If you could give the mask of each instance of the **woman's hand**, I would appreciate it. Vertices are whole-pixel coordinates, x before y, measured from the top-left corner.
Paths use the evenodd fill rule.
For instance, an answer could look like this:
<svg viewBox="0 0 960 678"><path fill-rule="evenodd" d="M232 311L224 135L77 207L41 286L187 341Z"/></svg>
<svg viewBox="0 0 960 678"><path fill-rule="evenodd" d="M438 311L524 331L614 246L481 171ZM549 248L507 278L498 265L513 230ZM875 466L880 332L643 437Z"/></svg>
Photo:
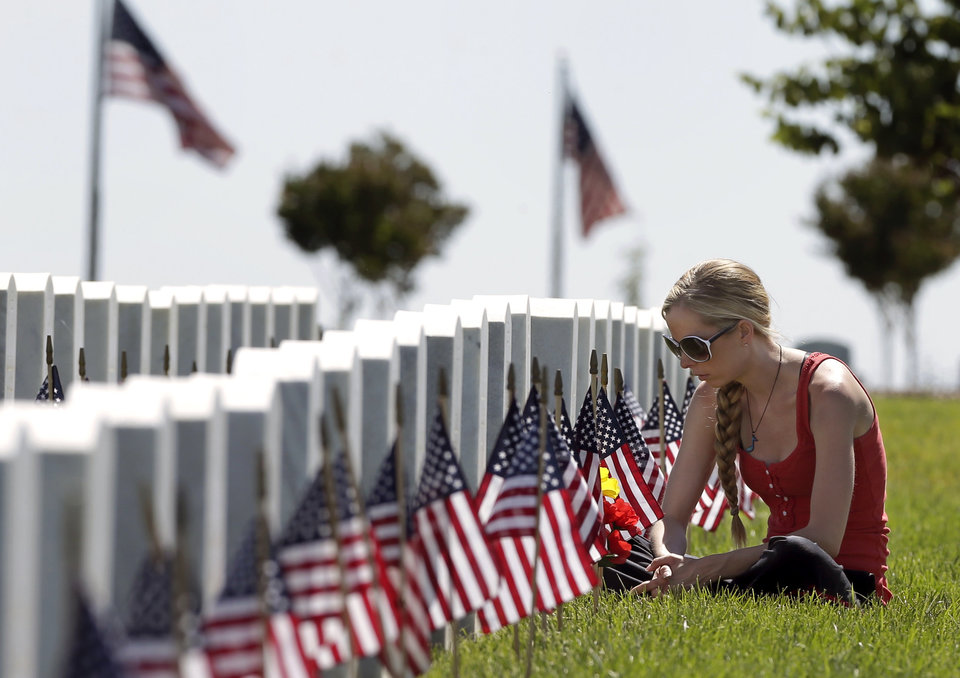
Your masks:
<svg viewBox="0 0 960 678"><path fill-rule="evenodd" d="M636 594L648 594L655 598L667 592L674 583L674 572L681 570L685 562L684 556L675 554L668 554L654 559L646 569L654 574L652 579L635 587L631 591Z"/></svg>

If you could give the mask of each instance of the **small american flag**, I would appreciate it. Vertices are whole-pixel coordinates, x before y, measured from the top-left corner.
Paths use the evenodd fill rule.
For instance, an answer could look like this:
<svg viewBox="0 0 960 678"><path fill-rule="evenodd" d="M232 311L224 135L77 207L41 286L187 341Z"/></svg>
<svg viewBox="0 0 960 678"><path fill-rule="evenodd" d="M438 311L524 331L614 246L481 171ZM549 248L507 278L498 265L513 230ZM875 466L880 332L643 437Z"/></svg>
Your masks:
<svg viewBox="0 0 960 678"><path fill-rule="evenodd" d="M63 678L123 678L124 675L114 653L113 642L97 623L86 596L79 586L74 586L74 616L72 632L66 658L65 670L62 674Z"/></svg>
<svg viewBox="0 0 960 678"><path fill-rule="evenodd" d="M169 554L147 554L135 576L130 601L129 618L126 627L126 639L117 655L126 675L132 678L177 678L179 671L179 654L174 633L173 557Z"/></svg>
<svg viewBox="0 0 960 678"><path fill-rule="evenodd" d="M662 502L666 485L664 477L655 459L646 444L640 432L632 409L626 396L628 392L626 388L618 399L614 409L615 416L626 438L628 444L633 454L635 463L642 475L643 480L651 490L658 503Z"/></svg>
<svg viewBox="0 0 960 678"><path fill-rule="evenodd" d="M497 501L508 469L510 460L514 454L521 440L522 429L520 413L515 398L511 398L507 414L487 463L486 471L482 479L475 497L479 520L484 526L489 521L494 505Z"/></svg>
<svg viewBox="0 0 960 678"><path fill-rule="evenodd" d="M633 419L638 430L643 426L646 418L646 414L643 409L632 390L625 384L620 399L624 400L626 406Z"/></svg>
<svg viewBox="0 0 960 678"><path fill-rule="evenodd" d="M56 365L52 365L51 369L53 377L53 403L59 403L64 401L64 392ZM49 377L45 377L36 397L36 401L41 402L50 402L49 381Z"/></svg>
<svg viewBox="0 0 960 678"><path fill-rule="evenodd" d="M249 527L244 540L231 560L225 585L218 598L203 618L202 629L204 651L207 657L212 678L256 678L264 675L264 653L268 646L286 676L312 676L316 671L304 655L297 634L288 632L296 628L296 621L290 614L288 596L269 542L266 525L259 525L255 519ZM269 553L259 554L258 539L264 539Z"/></svg>
<svg viewBox="0 0 960 678"><path fill-rule="evenodd" d="M540 445L539 415L531 422L532 412L539 412L539 399L533 388L524 410L525 425L520 443L503 470L503 489L496 501L491 519L484 528L503 564L497 595L485 604L478 616L486 634L530 615L533 598L531 580L536 567L536 610L548 611L591 590L597 581L589 556L580 539L561 472L561 458L557 453L561 435L551 420L548 424L548 436L542 457L543 473L540 488L543 494L539 512L539 531L537 521L537 477L541 460ZM539 555L536 550L536 531L541 539Z"/></svg>
<svg viewBox="0 0 960 678"><path fill-rule="evenodd" d="M499 564L491 553L461 469L450 443L442 416L438 410L429 433L422 473L412 515L407 584L411 592L404 597L408 611L420 628L434 630L479 608L495 593L499 580Z"/></svg>
<svg viewBox="0 0 960 678"><path fill-rule="evenodd" d="M665 441L660 440L660 431L659 396L655 398L648 412L647 418L641 428L641 432L648 447L658 461L665 455L665 469L667 478L676 458L682 437L683 429L683 416L671 394L668 383L664 382L663 387L664 413L664 429Z"/></svg>
<svg viewBox="0 0 960 678"><path fill-rule="evenodd" d="M376 655L386 643L396 638L398 622L393 590L384 568L376 539L369 534L342 453L329 464L334 490L332 498L328 498L326 473L322 467L287 524L279 541L278 553L284 581L291 600L292 613L300 621L299 632L304 651L323 671L354 656ZM333 503L336 513L336 536L329 501Z"/></svg>
<svg viewBox="0 0 960 678"><path fill-rule="evenodd" d="M694 394L696 390L696 382L693 376L688 376L686 384L685 393L681 409L681 414L685 417L688 410Z"/></svg>
<svg viewBox="0 0 960 678"><path fill-rule="evenodd" d="M606 554L604 530L602 519L600 468L600 460L597 447L591 392L588 388L573 430L574 446L567 450L575 464L577 473L574 475L572 465L568 463L563 476L568 482L568 489L575 517L586 547L590 550L591 557L596 561Z"/></svg>
<svg viewBox="0 0 960 678"><path fill-rule="evenodd" d="M597 399L596 425L598 452L602 463L619 483L621 494L637 515L640 524L644 529L664 517L660 504L645 480L622 428L609 401L605 389L600 387Z"/></svg>
<svg viewBox="0 0 960 678"><path fill-rule="evenodd" d="M627 212L620 198L595 142L577 105L571 97L567 101L564 119L564 154L579 164L580 202L583 235L587 236L597 222Z"/></svg>
<svg viewBox="0 0 960 678"><path fill-rule="evenodd" d="M171 69L157 48L133 17L121 0L115 0L111 33L106 49L106 70L108 81L105 94L157 102L169 109L179 129L181 148L194 150L219 167L224 167L234 154L234 149L215 129L193 100L176 74Z"/></svg>

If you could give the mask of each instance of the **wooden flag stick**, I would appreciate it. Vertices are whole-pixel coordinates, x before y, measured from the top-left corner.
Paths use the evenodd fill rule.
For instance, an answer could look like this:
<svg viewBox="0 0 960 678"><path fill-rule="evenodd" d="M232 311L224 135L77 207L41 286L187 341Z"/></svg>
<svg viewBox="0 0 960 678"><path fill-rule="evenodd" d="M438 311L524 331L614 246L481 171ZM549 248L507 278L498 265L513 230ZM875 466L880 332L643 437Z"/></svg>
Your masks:
<svg viewBox="0 0 960 678"><path fill-rule="evenodd" d="M608 358L606 353L603 353L601 357L600 374L600 385L606 390L608 386Z"/></svg>
<svg viewBox="0 0 960 678"><path fill-rule="evenodd" d="M334 385L332 389L332 396L335 419L339 435L341 439L341 446L345 464L348 484L356 502L358 517L362 525L367 564L371 571L372 584L374 588L374 605L376 609L376 614L373 619L377 636L385 640L383 613L383 602L380 598L385 595L380 580L379 573L374 555L374 545L369 521L366 514L365 505L357 483L353 468L352 455L347 434L346 420L338 390Z"/></svg>
<svg viewBox="0 0 960 678"><path fill-rule="evenodd" d="M86 381L86 365L84 348L80 346L79 350L78 363L78 373L81 381Z"/></svg>
<svg viewBox="0 0 960 678"><path fill-rule="evenodd" d="M666 474L666 456L667 450L665 436L665 382L663 362L662 359L658 359L658 387L659 391L658 404L659 431L660 447L660 462L661 470Z"/></svg>
<svg viewBox="0 0 960 678"><path fill-rule="evenodd" d="M596 427L597 401L598 393L598 369L597 352L594 348L591 353L590 364L590 375L591 401L593 414L594 428ZM603 580L601 570L599 563L595 563L594 566L598 579L598 584L594 587L593 604L593 610L595 614L599 612L599 595ZM598 503L598 510L601 529L604 522L604 506L602 488ZM598 477L597 482L601 482Z"/></svg>
<svg viewBox="0 0 960 678"><path fill-rule="evenodd" d="M398 671L394 671L395 675L402 676L406 674L406 649L407 627L406 621L407 549L407 528L406 481L402 444L403 421L402 390L399 381L395 387L395 406L396 428L395 457L395 477L397 501L398 537L400 558L398 600L400 616L399 643L400 650L399 655L400 666Z"/></svg>
<svg viewBox="0 0 960 678"><path fill-rule="evenodd" d="M562 373L558 369L555 374L554 389L554 419L558 431L562 431L563 390ZM556 609L557 625L559 633L563 631L563 603L559 602Z"/></svg>
<svg viewBox="0 0 960 678"><path fill-rule="evenodd" d="M120 379L120 383L122 383L126 380L128 372L127 354L125 350L121 351Z"/></svg>
<svg viewBox="0 0 960 678"><path fill-rule="evenodd" d="M617 397L616 399L618 402L624 391L624 382L622 373L620 368L614 368L614 387L615 393Z"/></svg>
<svg viewBox="0 0 960 678"><path fill-rule="evenodd" d="M452 662L452 674L455 678L459 678L460 673L459 648L459 634L457 630L457 620L453 618L446 628L445 635L446 644L450 647ZM448 430L448 396L445 370L440 366L438 377L438 405L444 425ZM454 600L453 579L451 575L450 580L450 590L448 594L450 600Z"/></svg>
<svg viewBox="0 0 960 678"><path fill-rule="evenodd" d="M46 362L48 389L48 401L52 403L54 400L54 390L55 392L53 373L53 345L51 335L46 335Z"/></svg>
<svg viewBox="0 0 960 678"><path fill-rule="evenodd" d="M320 417L321 439L323 449L321 467L324 480L328 516L337 553L337 562L342 603L341 612L341 621L346 639L346 643L352 657L354 653L352 627L348 608L349 586L347 580L347 572L342 551L340 547L341 541L339 532L337 504L334 495L335 489L331 465L332 454L325 420L322 413ZM356 662L350 662L350 675L355 678L356 674Z"/></svg>
<svg viewBox="0 0 960 678"><path fill-rule="evenodd" d="M508 366L507 383L507 390L509 402L513 402L516 396L515 371L512 361ZM521 650L520 624L513 624L513 645L515 656L519 661Z"/></svg>
<svg viewBox="0 0 960 678"><path fill-rule="evenodd" d="M163 356L163 372L164 376L169 376L170 366L170 355L169 344L165 344Z"/></svg>
<svg viewBox="0 0 960 678"><path fill-rule="evenodd" d="M269 527L266 516L267 475L266 464L266 457L262 448L257 450L256 461L256 485L257 499L255 531L255 551L257 582L257 590L260 612L260 620L264 642L261 645L261 650L263 666L267 666L267 628L270 611L267 599L268 585L266 574L266 564L270 557L270 544Z"/></svg>
<svg viewBox="0 0 960 678"><path fill-rule="evenodd" d="M186 638L181 621L184 617L188 601L187 572L187 552L186 548L187 534L187 508L184 494L182 490L177 492L175 512L175 533L174 556L172 566L172 580L171 585L173 601L173 635L178 657L186 651ZM179 661L176 668L179 675Z"/></svg>
<svg viewBox="0 0 960 678"><path fill-rule="evenodd" d="M233 357L232 348L227 348L226 360L225 371L228 375L232 373L232 369Z"/></svg>
<svg viewBox="0 0 960 678"><path fill-rule="evenodd" d="M545 399L540 397L539 422L538 469L536 487L534 542L534 552L530 575L531 607L528 627L529 631L525 669L525 677L529 678L531 674L534 644L536 629L537 574L541 545L540 527L543 496L542 488L544 469L544 459L546 448L546 410ZM534 381L534 387L542 393L542 385L546 383L547 371L544 367L542 381L539 374Z"/></svg>

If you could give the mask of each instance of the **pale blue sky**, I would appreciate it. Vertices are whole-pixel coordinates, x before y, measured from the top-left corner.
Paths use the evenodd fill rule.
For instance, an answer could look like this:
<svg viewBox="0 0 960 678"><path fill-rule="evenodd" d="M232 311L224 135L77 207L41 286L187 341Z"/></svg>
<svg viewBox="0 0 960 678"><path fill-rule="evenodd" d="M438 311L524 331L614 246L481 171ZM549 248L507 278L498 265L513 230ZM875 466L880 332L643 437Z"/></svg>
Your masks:
<svg viewBox="0 0 960 678"><path fill-rule="evenodd" d="M572 84L632 213L601 226L587 242L575 235L574 212L569 204L565 296L617 299L626 250L641 242L647 249L644 305L655 306L679 274L698 260L718 256L737 258L756 268L776 301L775 322L791 343L814 335L848 341L854 349L853 365L868 384L881 387L884 373L874 304L829 256L816 233L803 225L817 181L842 167L838 158L804 159L771 145L770 123L759 116L762 102L737 81L741 70L764 75L823 53L824 46L790 39L772 30L758 2L652 1L481 3L278 0L127 0L129 6L214 122L238 148L238 155L223 173L178 147L173 120L157 105L109 98L104 109L102 279L152 286L183 284L315 285L317 264L285 241L274 213L284 173L304 171L322 157L342 157L349 142L385 128L400 137L438 172L450 196L472 206L472 214L440 259L424 265L406 309L482 294L547 295L552 174L557 126L555 75L558 54L567 55ZM3 240L0 269L83 276L86 268L86 220L94 0L3 0L0 27L0 198ZM922 380L955 389L960 371L956 298L960 292L960 267L931 281L919 299ZM893 356L901 386L902 351Z"/></svg>

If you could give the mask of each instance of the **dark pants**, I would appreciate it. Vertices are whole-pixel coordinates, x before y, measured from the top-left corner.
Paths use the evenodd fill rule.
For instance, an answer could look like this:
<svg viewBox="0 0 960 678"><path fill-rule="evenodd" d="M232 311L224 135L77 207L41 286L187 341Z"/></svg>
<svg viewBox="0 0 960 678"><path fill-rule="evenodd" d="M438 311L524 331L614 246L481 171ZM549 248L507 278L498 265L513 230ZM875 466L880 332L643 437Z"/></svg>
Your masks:
<svg viewBox="0 0 960 678"><path fill-rule="evenodd" d="M813 591L846 604L855 604L873 595L875 588L874 576L870 573L852 570L845 570L814 542L799 536L771 537L759 560L739 576L719 582L715 588L747 591L767 595L808 592ZM653 576L644 569L653 560L649 541L639 535L631 541L632 553L625 563L603 568L604 584L611 590L628 590Z"/></svg>

